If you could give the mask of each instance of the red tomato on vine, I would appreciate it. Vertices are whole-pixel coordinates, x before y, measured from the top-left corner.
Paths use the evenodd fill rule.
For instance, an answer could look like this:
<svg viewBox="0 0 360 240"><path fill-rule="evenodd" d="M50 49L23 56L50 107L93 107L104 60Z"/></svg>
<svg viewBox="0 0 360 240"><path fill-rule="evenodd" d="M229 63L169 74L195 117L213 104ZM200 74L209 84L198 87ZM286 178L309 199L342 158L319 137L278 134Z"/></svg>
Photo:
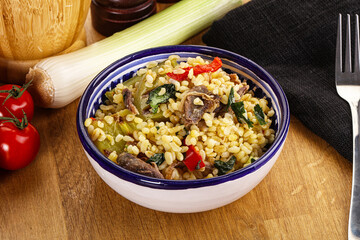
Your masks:
<svg viewBox="0 0 360 240"><path fill-rule="evenodd" d="M28 120L30 123L33 117L34 109L34 105L32 97L26 89L31 85L31 81L26 84L22 86L8 84L0 86L0 117L13 117L9 112L10 111L16 118L21 119L23 116L23 110L26 114Z"/></svg>
<svg viewBox="0 0 360 240"><path fill-rule="evenodd" d="M24 167L31 163L35 158L39 150L40 146L40 137L38 132L34 126L28 122L27 118L25 113L23 112L24 117L20 120L15 117L0 117L0 167L9 170L16 170Z"/></svg>

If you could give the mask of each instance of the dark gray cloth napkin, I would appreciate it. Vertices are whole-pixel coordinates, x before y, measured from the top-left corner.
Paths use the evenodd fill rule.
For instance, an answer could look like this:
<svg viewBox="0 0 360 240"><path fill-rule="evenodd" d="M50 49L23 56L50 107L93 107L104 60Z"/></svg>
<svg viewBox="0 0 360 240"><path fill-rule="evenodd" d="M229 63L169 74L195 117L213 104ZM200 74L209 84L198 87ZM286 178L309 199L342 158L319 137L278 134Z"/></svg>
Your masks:
<svg viewBox="0 0 360 240"><path fill-rule="evenodd" d="M352 133L350 108L346 102L338 96L335 86L335 80L334 76L337 22L339 13L346 14L360 13L360 0L307 0L303 1L285 0L253 0L247 4L231 11L221 19L213 23L209 31L202 37L205 44L233 51L254 61L263 67L278 81L283 88L289 101L291 113L299 119L307 127L330 144L342 155L348 160L352 161ZM343 22L347 23L344 16Z"/></svg>

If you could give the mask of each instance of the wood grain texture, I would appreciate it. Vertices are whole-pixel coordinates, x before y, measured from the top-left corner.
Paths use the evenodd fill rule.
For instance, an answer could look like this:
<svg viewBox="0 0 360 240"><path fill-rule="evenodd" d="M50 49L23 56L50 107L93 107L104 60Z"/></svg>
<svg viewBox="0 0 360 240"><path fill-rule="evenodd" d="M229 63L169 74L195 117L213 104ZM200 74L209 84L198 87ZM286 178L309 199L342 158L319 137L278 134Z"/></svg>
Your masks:
<svg viewBox="0 0 360 240"><path fill-rule="evenodd" d="M24 169L12 172L0 170L0 239L147 239L285 239L347 239L347 227L350 198L352 168L351 164L337 153L331 146L304 127L295 117L291 116L290 130L282 153L271 171L259 185L249 193L237 201L221 208L201 213L183 214L173 214L154 211L135 204L120 196L103 182L93 169L86 157L77 136L75 120L78 100L61 109L36 109L33 123L41 134L41 148L36 160ZM202 44L200 34L184 43L187 44ZM93 33L93 39L98 40L102 38Z"/></svg>

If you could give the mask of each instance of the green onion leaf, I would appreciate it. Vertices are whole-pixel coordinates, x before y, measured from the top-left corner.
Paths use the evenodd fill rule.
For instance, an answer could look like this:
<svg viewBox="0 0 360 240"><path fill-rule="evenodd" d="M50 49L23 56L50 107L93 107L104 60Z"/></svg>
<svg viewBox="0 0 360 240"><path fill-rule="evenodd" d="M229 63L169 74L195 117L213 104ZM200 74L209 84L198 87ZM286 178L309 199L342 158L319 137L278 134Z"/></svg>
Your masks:
<svg viewBox="0 0 360 240"><path fill-rule="evenodd" d="M149 158L146 162L148 163L155 162L156 165L159 166L163 163L165 159L164 154L165 153L159 153L155 154Z"/></svg>
<svg viewBox="0 0 360 240"><path fill-rule="evenodd" d="M100 71L113 62L118 59L138 51L159 46L172 45L180 44L209 27L214 21L219 19L231 10L243 5L245 1L239 0L182 0L177 3L128 28L116 33L109 37L76 51L45 59L36 64L36 67L32 68L27 76L27 81L36 76L33 83L34 87L33 89L37 96L43 96L38 99L41 105L47 107L56 108L64 106L75 100L82 94L89 83ZM41 87L44 82L54 87L48 88ZM46 99L52 99L48 102Z"/></svg>
<svg viewBox="0 0 360 240"><path fill-rule="evenodd" d="M241 102L232 103L231 106L232 110L233 110L238 121L240 124L240 122L248 124L249 128L253 127L253 122L246 117L245 118L246 111L244 105L244 104L241 100Z"/></svg>
<svg viewBox="0 0 360 240"><path fill-rule="evenodd" d="M258 121L260 125L265 125L266 123L264 114L262 109L259 104L256 104L254 108L254 110L255 116Z"/></svg>
<svg viewBox="0 0 360 240"><path fill-rule="evenodd" d="M220 160L216 160L214 161L214 165L218 170L218 176L223 175L230 171L234 166L236 161L236 157L235 156L231 156L227 162L224 162Z"/></svg>
<svg viewBox="0 0 360 240"><path fill-rule="evenodd" d="M176 98L175 93L176 93L175 86L174 84L164 84L154 89L149 93L149 97L146 103L149 104L152 109L153 113L157 113L159 105L166 102L171 98ZM159 94L159 93L163 87L166 91L164 94L160 95Z"/></svg>

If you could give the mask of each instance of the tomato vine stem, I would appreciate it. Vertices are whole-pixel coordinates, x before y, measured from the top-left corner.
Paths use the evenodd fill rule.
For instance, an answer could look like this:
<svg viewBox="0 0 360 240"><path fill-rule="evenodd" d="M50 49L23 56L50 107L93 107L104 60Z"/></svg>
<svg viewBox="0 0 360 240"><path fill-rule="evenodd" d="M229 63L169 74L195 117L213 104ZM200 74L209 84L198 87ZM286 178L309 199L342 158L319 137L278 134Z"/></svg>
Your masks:
<svg viewBox="0 0 360 240"><path fill-rule="evenodd" d="M32 80L31 80L25 84L21 87L20 88L14 84L10 90L0 90L0 93L8 93L7 97L4 100L2 104L3 106L7 100L12 97L16 99L21 97L22 95L27 89L31 84Z"/></svg>
<svg viewBox="0 0 360 240"><path fill-rule="evenodd" d="M23 117L20 121L11 111L6 108L6 110L14 117L0 117L0 120L5 120L2 122L9 122L13 123L16 127L22 130L28 126L28 120L25 112L22 110L24 116Z"/></svg>

